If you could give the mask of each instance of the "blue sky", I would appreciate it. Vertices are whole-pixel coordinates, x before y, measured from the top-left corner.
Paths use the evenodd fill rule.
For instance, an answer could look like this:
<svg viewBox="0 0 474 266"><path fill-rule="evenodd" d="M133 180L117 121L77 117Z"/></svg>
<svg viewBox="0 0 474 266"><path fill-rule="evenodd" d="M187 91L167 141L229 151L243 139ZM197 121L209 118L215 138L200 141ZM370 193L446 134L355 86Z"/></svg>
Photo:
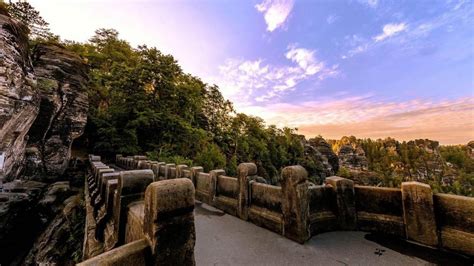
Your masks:
<svg viewBox="0 0 474 266"><path fill-rule="evenodd" d="M185 71L201 77L205 82L218 84L225 96L233 101L238 111L262 117L271 125L297 127L301 133L310 137L320 134L329 139L351 134L361 137L383 138L389 136L401 139L430 138L449 144L465 143L474 138L474 1L420 1L348 0L320 1L265 0L253 1L106 1L54 1L36 0L31 2L51 25L51 30L65 39L85 41L100 27L117 28L122 37L134 45L145 43L175 56Z"/></svg>

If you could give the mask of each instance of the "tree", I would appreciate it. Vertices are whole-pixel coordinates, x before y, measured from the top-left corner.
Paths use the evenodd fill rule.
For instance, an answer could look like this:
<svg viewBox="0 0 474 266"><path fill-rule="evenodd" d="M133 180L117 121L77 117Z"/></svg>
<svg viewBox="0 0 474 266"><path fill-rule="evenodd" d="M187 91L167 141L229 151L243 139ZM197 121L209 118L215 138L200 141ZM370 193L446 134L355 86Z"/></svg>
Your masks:
<svg viewBox="0 0 474 266"><path fill-rule="evenodd" d="M49 28L49 24L41 17L39 12L32 6L27 2L20 1L12 3L11 0L7 5L7 9L10 15L14 18L22 22L29 28L30 32L30 39L36 40L37 39L45 41L59 41L59 36L52 34Z"/></svg>

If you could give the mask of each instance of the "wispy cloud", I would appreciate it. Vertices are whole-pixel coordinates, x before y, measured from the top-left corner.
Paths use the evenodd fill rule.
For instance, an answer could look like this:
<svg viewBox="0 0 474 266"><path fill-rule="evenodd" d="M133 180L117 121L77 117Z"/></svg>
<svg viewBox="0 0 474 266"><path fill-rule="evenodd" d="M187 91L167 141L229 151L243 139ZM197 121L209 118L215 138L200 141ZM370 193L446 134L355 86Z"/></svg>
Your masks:
<svg viewBox="0 0 474 266"><path fill-rule="evenodd" d="M353 35L346 38L348 49L346 53L340 56L343 60L361 53L369 51L375 48L388 43L394 44L401 48L414 47L412 43L421 38L427 37L430 33L445 26L447 31L460 24L472 24L474 9L466 1L460 0L462 1L448 3L445 12L429 19L423 19L409 22L407 21L393 22L383 25L381 30L382 32L374 36L365 38L358 35Z"/></svg>
<svg viewBox="0 0 474 266"><path fill-rule="evenodd" d="M338 74L338 65L328 66L326 62L318 59L316 55L316 51L303 48L291 44L284 55L289 60L288 64L280 65L265 64L264 60L260 59L256 60L248 60L228 59L219 69L220 75L212 80L214 82L219 85L224 95L242 106L253 102L264 102L280 96L287 91L295 90L299 83L305 80L322 80Z"/></svg>
<svg viewBox="0 0 474 266"><path fill-rule="evenodd" d="M383 32L373 38L374 41L379 42L384 40L390 37L398 34L406 30L407 30L407 25L406 23L402 23L394 24L396 23L391 23L383 26Z"/></svg>
<svg viewBox="0 0 474 266"><path fill-rule="evenodd" d="M379 1L377 0L358 0L358 2L368 6L368 7L375 8L378 6Z"/></svg>
<svg viewBox="0 0 474 266"><path fill-rule="evenodd" d="M334 100L318 101L311 101L295 104L280 103L263 106L249 106L243 109L244 112L262 117L270 124L281 126L297 127L300 133L311 136L320 134L328 138L339 138L345 135L354 135L364 138L384 138L389 136L404 140L419 138L429 138L438 140L445 144L466 143L474 138L474 98L470 97L443 101L432 101L420 99L401 102L394 102L377 100L370 96L362 96L360 97L351 97Z"/></svg>
<svg viewBox="0 0 474 266"><path fill-rule="evenodd" d="M285 22L288 18L290 14L294 4L294 0L265 0L261 3L254 6L260 12L264 14L264 18L267 25L267 30L271 32L280 27L284 25Z"/></svg>
<svg viewBox="0 0 474 266"><path fill-rule="evenodd" d="M332 24L338 20L339 18L338 16L334 15L329 15L326 20L326 21L328 24Z"/></svg>

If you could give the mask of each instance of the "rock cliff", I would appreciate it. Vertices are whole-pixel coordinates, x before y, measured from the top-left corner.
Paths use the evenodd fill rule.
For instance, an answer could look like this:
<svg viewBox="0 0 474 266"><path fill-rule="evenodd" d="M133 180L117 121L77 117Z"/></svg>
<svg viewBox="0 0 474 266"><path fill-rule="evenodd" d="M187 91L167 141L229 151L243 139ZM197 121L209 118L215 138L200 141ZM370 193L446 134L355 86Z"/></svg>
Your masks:
<svg viewBox="0 0 474 266"><path fill-rule="evenodd" d="M308 170L310 178L313 182L320 183L327 177L331 176L336 174L339 168L339 165L337 155L332 151L331 147L323 138L319 137L308 140L305 140L304 136L301 136L302 144L304 148L304 153L305 155L303 161L299 162L302 165Z"/></svg>
<svg viewBox="0 0 474 266"><path fill-rule="evenodd" d="M29 132L30 137L28 143L28 173L37 174L39 169L43 177L53 178L63 174L67 167L70 158L72 141L82 135L87 119L88 101L86 87L87 77L86 66L82 59L58 45L46 44L39 44L34 48L32 56L34 68L41 97L41 101L39 113Z"/></svg>
<svg viewBox="0 0 474 266"><path fill-rule="evenodd" d="M355 145L347 144L340 147L338 154L339 161L340 165L352 170L368 170L368 161L366 157L365 152L362 147Z"/></svg>
<svg viewBox="0 0 474 266"><path fill-rule="evenodd" d="M28 138L28 131L38 113L39 107L39 95L36 85L36 80L29 55L28 42L28 29L22 24L11 19L5 12L0 10L0 181L5 178L10 180L16 177L22 169L22 162L24 157L24 153Z"/></svg>
<svg viewBox="0 0 474 266"><path fill-rule="evenodd" d="M0 5L0 249L2 253L0 264L28 265L39 263L58 263L75 256L80 257L81 240L73 237L83 234L77 232L83 230L81 225L83 207L80 201L81 196L76 188L71 187L69 182L53 182L66 179L71 180L83 178L83 172L72 178L73 174L64 172L68 167L73 141L83 133L87 118L88 101L86 89L87 79L86 65L81 58L58 45L50 44L37 44L31 52L28 41L28 28L9 17ZM44 182L31 181L32 177Z"/></svg>

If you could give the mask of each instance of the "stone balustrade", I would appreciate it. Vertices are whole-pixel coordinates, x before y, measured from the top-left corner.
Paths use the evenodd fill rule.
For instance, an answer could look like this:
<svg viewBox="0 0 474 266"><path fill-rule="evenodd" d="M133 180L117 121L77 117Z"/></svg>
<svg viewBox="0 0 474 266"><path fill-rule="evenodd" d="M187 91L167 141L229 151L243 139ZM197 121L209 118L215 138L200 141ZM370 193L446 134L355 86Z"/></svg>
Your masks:
<svg viewBox="0 0 474 266"><path fill-rule="evenodd" d="M183 265L194 265L195 230L194 225L194 187L191 181L185 178L165 180L156 183L151 164L145 162L143 156L136 156L125 168L137 170L120 171L101 162L99 156L89 156L90 169L85 186L86 208L86 223L83 256L84 261L79 265L153 265L162 264Z"/></svg>
<svg viewBox="0 0 474 266"><path fill-rule="evenodd" d="M177 264L193 264L194 226L192 211L194 198L222 210L227 213L271 230L302 244L317 233L338 230L357 230L383 233L410 240L425 245L474 256L474 198L442 194L433 194L429 185L417 182L404 182L400 189L360 186L355 185L351 180L335 176L328 177L324 185L314 185L307 180L307 172L302 166L291 166L283 168L280 181L281 187L263 183L261 178L257 176L257 167L252 163L240 163L236 177L227 176L224 170L215 170L205 173L202 167L192 167L148 160L145 156L125 156L117 155L115 165L126 170L119 173L102 163L98 157L90 156L91 171L88 180L91 213L94 217L88 227L91 245L98 248L85 248L86 258L95 256L102 252L107 252L91 259L105 258L106 253L123 249L145 252L153 264L167 261L159 254L187 254L165 258ZM180 228L181 242L168 245L169 241L159 241L159 239L174 239L167 234L167 227L175 224ZM182 187L179 192L169 188ZM146 248L146 252L139 247Z"/></svg>

